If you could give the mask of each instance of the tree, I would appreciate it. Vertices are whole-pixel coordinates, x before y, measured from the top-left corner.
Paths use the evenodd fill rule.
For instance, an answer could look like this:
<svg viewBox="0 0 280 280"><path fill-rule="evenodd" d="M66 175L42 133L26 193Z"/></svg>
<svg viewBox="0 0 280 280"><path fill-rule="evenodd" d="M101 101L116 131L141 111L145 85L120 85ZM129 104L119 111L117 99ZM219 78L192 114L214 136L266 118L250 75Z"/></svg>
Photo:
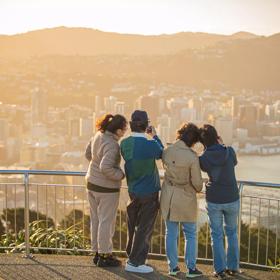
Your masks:
<svg viewBox="0 0 280 280"><path fill-rule="evenodd" d="M8 208L4 209L2 214L1 217L2 221L5 221L7 225L7 231L13 233L18 232L23 229L24 229L24 208L20 207L22 208ZM54 220L41 213L34 210L29 210L29 219L30 223L37 220L45 220L49 227L50 226L54 226Z"/></svg>

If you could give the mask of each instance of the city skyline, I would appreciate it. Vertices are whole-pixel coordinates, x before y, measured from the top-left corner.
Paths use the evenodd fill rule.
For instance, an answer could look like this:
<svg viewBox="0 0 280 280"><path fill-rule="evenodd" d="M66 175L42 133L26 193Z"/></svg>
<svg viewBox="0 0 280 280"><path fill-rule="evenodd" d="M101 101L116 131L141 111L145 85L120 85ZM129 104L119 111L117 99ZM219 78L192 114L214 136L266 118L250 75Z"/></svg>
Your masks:
<svg viewBox="0 0 280 280"><path fill-rule="evenodd" d="M77 1L73 0L49 1L42 0L38 1L31 0L21 1L16 0L6 1L2 0L0 4L0 34L6 34L8 35L27 32L33 30L48 28L59 26L80 27L86 27L98 29L104 31L123 33L151 35L162 34L169 34L181 32L202 32L224 34L232 34L241 31L251 32L260 35L269 35L280 32L280 18L277 13L280 9L280 2L276 0L270 0L266 1L258 0L228 0L223 2L216 0L190 0L186 1L180 0L169 1L165 0L161 1L156 0L152 1L129 1L125 0L119 1L106 0L102 1L94 1L85 0Z"/></svg>

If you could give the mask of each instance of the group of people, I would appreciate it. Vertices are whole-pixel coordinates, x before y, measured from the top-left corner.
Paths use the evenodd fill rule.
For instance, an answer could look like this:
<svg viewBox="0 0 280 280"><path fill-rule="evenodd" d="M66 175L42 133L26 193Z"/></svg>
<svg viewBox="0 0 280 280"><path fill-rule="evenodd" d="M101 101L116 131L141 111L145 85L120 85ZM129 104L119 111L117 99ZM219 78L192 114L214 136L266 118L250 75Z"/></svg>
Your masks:
<svg viewBox="0 0 280 280"><path fill-rule="evenodd" d="M166 233L165 238L165 246L170 275L177 275L180 271L178 264L178 249L177 245L179 225L182 226L185 238L185 262L187 270L186 276L191 278L203 275L196 266L197 248L197 194L202 190L203 184L201 170L207 173L209 178L206 184L206 206L210 225L215 276L221 279L226 278L227 274L233 275L239 272L239 255L237 233L237 220L239 212L239 193L235 176L234 168L237 163L236 155L232 147L226 147L213 126L206 124L201 128L192 123L185 123L177 130L176 141L165 148L160 140L145 111L136 110L132 113L129 125L132 133L119 144L119 140L127 133L128 123L124 116L107 114L97 121L96 126L98 131L90 141L86 149L85 155L89 162L89 166L86 177L91 221L91 240L94 256L93 260L94 264L100 267L121 265L121 261L112 254L113 249L112 240L115 228L116 215L119 202L121 182L125 177L127 181L129 200L127 207L127 225L128 237L126 251L128 258L124 269L129 272L148 273L153 272L153 268L146 263L155 222L159 209L165 222ZM162 187L156 161L161 159L165 172ZM204 145L204 151L200 157L192 148L198 141ZM227 239L227 250L224 249L224 229ZM122 156L125 162L123 171L120 165Z"/></svg>

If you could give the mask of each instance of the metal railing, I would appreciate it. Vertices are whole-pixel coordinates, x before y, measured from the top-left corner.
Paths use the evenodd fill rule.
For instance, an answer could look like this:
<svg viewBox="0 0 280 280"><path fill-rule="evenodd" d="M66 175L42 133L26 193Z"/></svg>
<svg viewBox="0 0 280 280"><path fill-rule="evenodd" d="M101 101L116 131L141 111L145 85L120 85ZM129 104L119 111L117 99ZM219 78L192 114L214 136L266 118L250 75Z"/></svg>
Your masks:
<svg viewBox="0 0 280 280"><path fill-rule="evenodd" d="M82 184L56 184L34 183L29 180L39 175L50 176L84 177L86 172L51 171L43 170L0 170L0 175L17 175L21 177L23 183L0 183L0 211L6 236L11 232L14 234L14 243L4 244L0 242L0 250L11 250L17 248L16 240L19 233L24 234L24 251L25 257L32 257L31 251L44 251L58 252L62 251L73 252L90 252L89 233L89 220L86 187ZM280 197L280 184L239 181L240 199L240 212L238 224L239 245L241 257L241 263L252 265L262 268L276 268L280 261L280 215L279 211ZM62 246L54 236L55 243L51 245L47 243L43 245L31 246L30 237L30 211L32 211L32 222L45 219L46 231L49 225L55 228L59 227L64 230L72 225L74 233L80 231L83 235L78 247L75 237L71 246ZM204 193L197 195L201 203L199 216L200 220L198 239L198 258L202 260L211 260L212 256L209 225L204 207ZM121 192L122 200L118 211L114 241L114 249L118 252L124 252L126 240L126 219L125 202L127 198L127 190L123 187ZM161 256L165 254L164 239L165 225L160 215L158 215L151 243L150 254ZM184 239L180 230L178 241L179 255L183 257ZM20 209L24 209L24 220L23 225L18 225L18 216ZM0 234L1 232L1 217L0 219ZM66 216L70 221L66 221Z"/></svg>

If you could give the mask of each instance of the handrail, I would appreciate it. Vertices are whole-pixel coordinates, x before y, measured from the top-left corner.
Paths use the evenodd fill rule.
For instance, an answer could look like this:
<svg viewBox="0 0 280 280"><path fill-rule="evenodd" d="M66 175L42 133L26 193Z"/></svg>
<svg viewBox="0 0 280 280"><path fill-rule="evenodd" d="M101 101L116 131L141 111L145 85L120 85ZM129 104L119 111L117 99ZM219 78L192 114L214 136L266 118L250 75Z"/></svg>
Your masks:
<svg viewBox="0 0 280 280"><path fill-rule="evenodd" d="M47 170L0 170L0 174L19 175L26 175L24 174L33 175L48 175L65 176L85 176L86 174L86 172L74 171L65 171Z"/></svg>
<svg viewBox="0 0 280 280"><path fill-rule="evenodd" d="M72 171L52 170L0 170L0 175L2 174L15 175L26 175L24 174L33 175L45 175L64 176L85 176L87 172L83 171ZM238 183L243 185L247 187L248 186L259 187L280 188L280 183L269 183L265 182L249 181L238 180ZM160 175L161 179L164 177Z"/></svg>

